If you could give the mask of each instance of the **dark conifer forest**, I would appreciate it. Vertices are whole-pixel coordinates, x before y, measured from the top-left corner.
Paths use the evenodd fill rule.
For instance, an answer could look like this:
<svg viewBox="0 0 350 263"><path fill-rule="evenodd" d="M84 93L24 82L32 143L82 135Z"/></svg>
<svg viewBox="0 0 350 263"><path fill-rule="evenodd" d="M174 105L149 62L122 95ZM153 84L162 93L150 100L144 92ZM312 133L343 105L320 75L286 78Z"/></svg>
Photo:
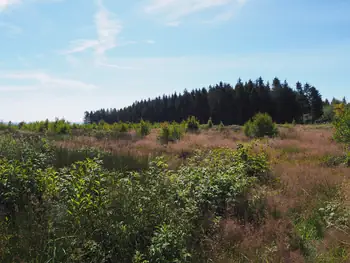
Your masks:
<svg viewBox="0 0 350 263"><path fill-rule="evenodd" d="M323 115L323 102L320 92L313 86L307 83L305 84L298 82L294 86L290 86L287 81L281 82L277 77L270 83L264 81L261 77L254 81L242 82L240 78L234 87L227 83L220 83L207 88L197 89L190 91L185 90L182 94L175 93L171 95L166 95L152 99L138 101L127 107L120 109L103 109L95 111L85 111L84 123L97 123L103 120L108 123L123 122L138 122L142 119L152 122L156 122L173 121L180 122L190 116L196 116L201 123L206 123L210 117L215 125L221 122L226 125L242 125L258 112L267 113L272 116L273 120L278 123L295 122L299 123L303 121L303 116L309 116L312 122L317 120Z"/></svg>

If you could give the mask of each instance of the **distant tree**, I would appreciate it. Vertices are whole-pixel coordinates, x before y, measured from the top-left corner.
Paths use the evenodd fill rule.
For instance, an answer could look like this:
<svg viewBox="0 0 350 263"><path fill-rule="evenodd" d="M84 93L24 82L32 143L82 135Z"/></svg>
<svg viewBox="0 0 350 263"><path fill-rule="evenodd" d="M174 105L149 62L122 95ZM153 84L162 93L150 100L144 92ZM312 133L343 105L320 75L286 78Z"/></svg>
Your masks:
<svg viewBox="0 0 350 263"><path fill-rule="evenodd" d="M347 102L345 97L343 97L342 102L344 105L347 105Z"/></svg>
<svg viewBox="0 0 350 263"><path fill-rule="evenodd" d="M85 111L83 120L85 124L90 124L91 123L90 114L88 111Z"/></svg>
<svg viewBox="0 0 350 263"><path fill-rule="evenodd" d="M315 87L311 87L309 91L309 100L311 112L310 111L312 118L313 122L317 120L322 116L323 112L323 104L322 97L319 92Z"/></svg>
<svg viewBox="0 0 350 263"><path fill-rule="evenodd" d="M333 97L332 101L331 102L332 105L340 104L343 103L339 100Z"/></svg>
<svg viewBox="0 0 350 263"><path fill-rule="evenodd" d="M310 107L307 95L306 96L305 90L300 82L297 82L296 85L296 98L299 109L298 110L298 115L296 119L300 121L298 122L302 122L303 120L303 116L304 114L308 114L310 111ZM306 85L307 89L308 89L307 83Z"/></svg>
<svg viewBox="0 0 350 263"><path fill-rule="evenodd" d="M200 123L204 124L211 117L213 124L217 125L222 121L224 125L228 125L235 124L242 125L259 112L265 112L272 116L273 120L278 123L291 122L294 120L301 122L304 114L312 116L315 121L322 113L322 108L320 108L320 94L315 88L306 83L304 87L299 81L296 86L296 90L293 90L285 80L283 83L276 77L272 82L272 87L260 77L255 81L250 80L244 84L240 78L234 86L227 83L221 82L215 85L211 85L207 88L197 89L190 92L186 90L182 93L176 93L169 95L159 96L153 99L137 101L130 106L119 109L101 109L84 113L84 123L98 123L102 120L110 124L118 122L140 122L142 119L150 122L180 122L187 119L190 116L195 116Z"/></svg>

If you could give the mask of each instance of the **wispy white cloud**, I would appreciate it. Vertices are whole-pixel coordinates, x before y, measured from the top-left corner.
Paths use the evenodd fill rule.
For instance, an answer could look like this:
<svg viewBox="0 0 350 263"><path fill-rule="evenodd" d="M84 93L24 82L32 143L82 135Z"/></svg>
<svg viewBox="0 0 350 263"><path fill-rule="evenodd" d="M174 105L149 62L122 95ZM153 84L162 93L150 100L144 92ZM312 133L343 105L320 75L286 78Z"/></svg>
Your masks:
<svg viewBox="0 0 350 263"><path fill-rule="evenodd" d="M0 90L6 90L10 91L11 90L16 91L20 90L47 89L70 89L89 90L97 88L97 86L80 81L71 79L55 77L45 73L39 72L34 72L28 71L30 72L8 72L0 73L0 80L25 81L34 81L36 84L26 85L7 85L9 84L3 85L0 84Z"/></svg>
<svg viewBox="0 0 350 263"><path fill-rule="evenodd" d="M119 42L118 37L121 32L123 28L121 22L117 19L116 19L114 14L109 11L103 4L102 0L96 0L97 7L97 11L94 18L94 22L96 30L97 35L97 39L81 39L72 41L69 49L62 52L64 54L70 54L83 52L87 50L92 49L94 52L96 60L96 64L102 66L114 66L104 62L107 60L106 56L106 52L114 48L119 45L129 44L129 42Z"/></svg>
<svg viewBox="0 0 350 263"><path fill-rule="evenodd" d="M134 70L138 68L135 67L121 66L117 64L113 64L109 63L104 60L100 61L97 62L97 65L105 67L113 68L117 69L128 70Z"/></svg>
<svg viewBox="0 0 350 263"><path fill-rule="evenodd" d="M203 23L207 23L211 24L223 22L228 21L234 17L240 10L243 7L247 0L238 0L235 2L233 2L224 9L224 10L217 14L212 18L208 20L203 21Z"/></svg>
<svg viewBox="0 0 350 263"><path fill-rule="evenodd" d="M148 39L150 40L146 40L145 43L152 45L156 43L154 40Z"/></svg>
<svg viewBox="0 0 350 263"><path fill-rule="evenodd" d="M69 49L62 52L64 54L68 54L79 53L91 48L95 48L99 43L99 41L97 40L90 40L78 39L80 40L75 40L71 41Z"/></svg>
<svg viewBox="0 0 350 263"><path fill-rule="evenodd" d="M234 13L234 10L245 4L247 0L149 0L147 5L144 10L147 14L154 15L159 15L166 21L166 25L171 26L179 26L180 20L192 14L210 10L215 8L220 10L216 10L220 16L231 18Z"/></svg>
<svg viewBox="0 0 350 263"><path fill-rule="evenodd" d="M0 0L0 12L4 10L10 6L14 5L22 3L21 2L21 0Z"/></svg>
<svg viewBox="0 0 350 263"><path fill-rule="evenodd" d="M0 12L5 11L3 10L10 8L8 7L15 6L20 4L29 3L44 3L61 2L65 0L0 0Z"/></svg>

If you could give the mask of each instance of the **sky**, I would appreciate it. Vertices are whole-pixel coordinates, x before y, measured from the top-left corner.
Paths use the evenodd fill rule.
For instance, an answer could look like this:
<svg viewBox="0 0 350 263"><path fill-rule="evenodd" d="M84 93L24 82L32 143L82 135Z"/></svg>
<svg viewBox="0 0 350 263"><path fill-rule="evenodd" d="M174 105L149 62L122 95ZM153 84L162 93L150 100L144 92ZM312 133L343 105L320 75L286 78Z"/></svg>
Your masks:
<svg viewBox="0 0 350 263"><path fill-rule="evenodd" d="M319 89L324 98L350 98L350 0L147 0L0 0L0 120L17 122L61 118L76 122L82 121L84 111L105 108L121 108L139 100L208 86L222 81L235 84L240 77L244 81L260 77L269 82L276 76L294 86L297 81L307 82Z"/></svg>

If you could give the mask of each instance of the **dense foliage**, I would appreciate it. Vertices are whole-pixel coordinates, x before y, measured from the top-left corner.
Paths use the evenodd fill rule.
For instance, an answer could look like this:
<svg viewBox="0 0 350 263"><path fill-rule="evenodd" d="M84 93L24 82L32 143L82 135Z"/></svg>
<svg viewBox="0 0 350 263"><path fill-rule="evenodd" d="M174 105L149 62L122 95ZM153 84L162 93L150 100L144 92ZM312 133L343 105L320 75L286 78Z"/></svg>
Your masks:
<svg viewBox="0 0 350 263"><path fill-rule="evenodd" d="M126 122L138 122L142 119L154 122L170 122L174 121L179 122L185 120L190 116L196 116L202 124L206 123L211 116L213 124L219 124L221 120L225 125L236 124L242 125L259 112L265 112L272 116L273 120L278 123L292 122L293 119L299 122L303 122L306 115L311 117L310 121L314 121L318 119L322 116L323 104L321 96L318 90L314 87L307 84L303 85L298 82L295 89L292 89L287 82L281 83L278 77L274 79L271 86L260 78L254 82L250 80L244 84L240 79L234 87L229 84L224 83L220 83L207 89L194 90L190 92L185 90L182 94L175 93L169 96L158 97L154 99L142 100L128 107L121 109L111 109L86 112L84 117L85 123L99 123L102 119L108 123L112 123L121 121Z"/></svg>
<svg viewBox="0 0 350 263"><path fill-rule="evenodd" d="M190 116L187 120L185 124L186 124L186 131L191 132L197 132L199 129L200 124L196 117L192 116Z"/></svg>
<svg viewBox="0 0 350 263"><path fill-rule="evenodd" d="M266 113L259 113L256 115L244 125L244 131L247 137L255 137L257 138L266 136L271 137L276 136L278 132L277 126L276 125L273 121L271 117Z"/></svg>
<svg viewBox="0 0 350 263"><path fill-rule="evenodd" d="M162 158L155 159L148 169L130 172L113 171L104 169L100 160L92 159L77 162L64 168L56 168L51 165L53 156L47 141L41 138L31 141L27 139L5 136L1 144L0 177L0 262L12 262L16 259L25 262L201 262L206 262L211 257L202 243L208 233L215 231L217 218L227 216L225 212L230 211L230 216L241 220L256 221L263 217L256 205L256 199L252 200L248 198L249 194L267 174L268 170L267 160L264 154L256 154L247 147L240 146L237 150L220 149L207 152L198 152L177 170L170 170ZM6 147L5 140L18 147ZM15 148L21 148L16 153Z"/></svg>
<svg viewBox="0 0 350 263"><path fill-rule="evenodd" d="M335 109L335 118L334 125L336 129L335 135L334 136L337 141L347 144L350 146L350 106L346 106L345 104L338 104Z"/></svg>
<svg viewBox="0 0 350 263"><path fill-rule="evenodd" d="M160 142L164 144L166 144L170 142L174 142L180 140L183 135L185 130L184 125L179 124L175 123L170 123L172 124L167 123L163 123L161 126L159 137Z"/></svg>

